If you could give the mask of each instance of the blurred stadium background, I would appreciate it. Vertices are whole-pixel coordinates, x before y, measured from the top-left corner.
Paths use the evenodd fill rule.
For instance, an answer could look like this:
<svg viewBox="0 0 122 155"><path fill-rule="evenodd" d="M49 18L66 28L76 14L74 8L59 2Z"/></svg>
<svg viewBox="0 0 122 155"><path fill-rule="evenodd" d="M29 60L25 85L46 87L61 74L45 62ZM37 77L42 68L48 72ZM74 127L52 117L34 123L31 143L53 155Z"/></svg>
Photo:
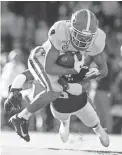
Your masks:
<svg viewBox="0 0 122 155"><path fill-rule="evenodd" d="M99 25L105 32L107 36L106 43L105 52L109 70L108 76L103 79L97 83L94 81L91 82L91 87L89 91L91 97L95 106L99 116L102 124L104 128L107 128L108 133L112 135L118 135L122 134L122 2L120 1L106 1L102 2L102 1L97 2L97 1L92 2L88 1L49 1L45 2L35 1L37 2L31 1L2 1L1 4L1 55L0 60L1 68L0 81L1 93L0 97L1 105L1 127L2 131L7 131L7 133L11 133L13 130L12 126L8 122L9 116L4 112L3 105L6 98L8 94L8 87L12 82L16 75L24 71L27 67L27 60L31 50L33 47L40 45L47 40L47 34L50 27L55 21L59 20L68 19L71 17L72 13L79 9L84 8L89 9L95 13L99 20ZM30 120L29 130L40 134L45 133L58 133L59 123L53 117L48 106L43 109L44 110L39 111L32 116ZM70 129L72 133L78 133L80 132L85 134L92 133L91 129L87 128L74 116L71 119L71 125ZM32 83L27 84L28 90L23 92L24 99L23 104L24 106L28 104L31 96L27 95L31 93Z"/></svg>

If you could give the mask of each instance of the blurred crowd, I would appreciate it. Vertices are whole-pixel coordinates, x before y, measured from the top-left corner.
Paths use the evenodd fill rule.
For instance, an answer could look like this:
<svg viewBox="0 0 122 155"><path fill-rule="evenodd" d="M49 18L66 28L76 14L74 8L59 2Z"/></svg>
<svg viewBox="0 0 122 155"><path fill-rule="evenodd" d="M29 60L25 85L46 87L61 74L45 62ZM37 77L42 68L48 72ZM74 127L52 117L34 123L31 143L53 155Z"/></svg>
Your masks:
<svg viewBox="0 0 122 155"><path fill-rule="evenodd" d="M48 31L55 21L69 19L73 13L79 9L85 8L89 9L95 13L99 21L99 27L104 30L107 36L106 41L105 53L109 70L108 76L103 79L97 83L94 80L91 84L90 94L99 116L103 127L107 128L109 133L113 133L117 134L122 133L122 2L114 1L109 2L105 1L84 2L80 1L51 1L47 2L21 1L14 1L8 2L3 0L1 3L1 58L0 56L1 72L0 78L1 86L1 94L0 98L1 102L1 126L4 131L7 127L7 130L12 128L7 122L9 118L5 113L3 109L3 104L8 94L8 87L12 82L15 77L20 73L27 69L27 60L31 50L33 47L40 45L47 40ZM54 120L49 108L48 106L42 110L37 112L30 120L30 130L42 131L57 131L58 126L56 120ZM78 128L79 122L76 118L72 118L72 122L71 130L76 132ZM26 99L23 101L25 105L29 103L29 97L27 92L24 92ZM31 91L31 84L28 84L28 91Z"/></svg>

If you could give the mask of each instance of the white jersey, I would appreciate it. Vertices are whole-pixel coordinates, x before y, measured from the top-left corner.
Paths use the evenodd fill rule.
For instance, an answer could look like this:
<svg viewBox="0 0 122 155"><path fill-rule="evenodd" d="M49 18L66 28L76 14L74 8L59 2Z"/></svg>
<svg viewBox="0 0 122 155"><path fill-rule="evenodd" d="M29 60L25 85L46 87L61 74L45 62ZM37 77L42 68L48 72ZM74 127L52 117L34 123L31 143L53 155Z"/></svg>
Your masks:
<svg viewBox="0 0 122 155"><path fill-rule="evenodd" d="M77 51L72 45L70 41L70 34L69 30L70 24L70 19L69 21L65 20L61 21L59 21L54 24L50 29L48 35L48 40L41 46L35 48L32 52L30 56L29 63L29 68L32 74L34 75L35 79L39 80L41 84L42 82L43 84L43 86L49 90L53 89L53 90L57 91L61 91L62 89L61 85L59 85L57 81L58 81L59 77L56 75L50 75L45 72L45 62L47 53L50 51L52 45L58 50L56 51L61 53L60 54L64 53L67 51L73 51L77 52ZM105 46L105 40L106 36L104 32L100 29L98 27L97 34L92 41L90 47L85 51L80 51L80 53L87 57L88 55L93 56L98 54L102 52ZM38 58L35 58L35 53Z"/></svg>
<svg viewBox="0 0 122 155"><path fill-rule="evenodd" d="M61 54L67 51L74 51L78 52L77 51L72 45L70 39L70 34L69 30L70 24L70 20L61 20L63 21L59 21L55 23L54 24L50 29L48 35L48 40L47 42L43 44L44 49L47 51L47 46L49 50L50 43L50 41L53 45L60 53ZM105 46L105 43L106 35L102 29L98 28L96 36L94 37L89 48L85 51L81 51L80 50L81 54L90 55L88 56L93 56L98 54L102 52Z"/></svg>

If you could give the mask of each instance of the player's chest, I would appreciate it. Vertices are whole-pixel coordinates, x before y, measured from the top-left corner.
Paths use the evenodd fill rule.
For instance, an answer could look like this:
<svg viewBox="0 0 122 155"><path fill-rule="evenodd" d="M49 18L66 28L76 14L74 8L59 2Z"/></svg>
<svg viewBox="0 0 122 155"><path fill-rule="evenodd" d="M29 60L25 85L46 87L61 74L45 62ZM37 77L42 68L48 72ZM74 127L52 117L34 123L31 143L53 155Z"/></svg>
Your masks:
<svg viewBox="0 0 122 155"><path fill-rule="evenodd" d="M83 56L84 55L85 58L87 58L89 54L89 51L90 53L91 49L89 49L85 51L79 51L75 49L72 45L70 40L65 41L67 40L62 40L61 44L60 53L61 54L62 54L68 51L76 52L80 52Z"/></svg>
<svg viewBox="0 0 122 155"><path fill-rule="evenodd" d="M71 41L69 40L62 40L61 43L60 54L62 54L68 51L77 52L75 48L71 45Z"/></svg>

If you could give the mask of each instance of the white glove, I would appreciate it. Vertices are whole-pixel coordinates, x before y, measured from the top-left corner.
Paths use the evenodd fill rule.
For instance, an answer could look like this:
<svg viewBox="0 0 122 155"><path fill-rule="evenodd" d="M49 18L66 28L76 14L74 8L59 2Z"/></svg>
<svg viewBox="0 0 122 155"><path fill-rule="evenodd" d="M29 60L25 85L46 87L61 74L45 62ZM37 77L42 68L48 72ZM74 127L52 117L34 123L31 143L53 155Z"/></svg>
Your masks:
<svg viewBox="0 0 122 155"><path fill-rule="evenodd" d="M91 68L90 67L89 72L87 72L84 79L93 79L99 76L100 74L99 70L96 68Z"/></svg>
<svg viewBox="0 0 122 155"><path fill-rule="evenodd" d="M75 60L74 65L74 69L79 73L81 69L81 68L84 64L84 56L82 56L82 60L80 62L78 59L76 55L74 55L74 62Z"/></svg>

